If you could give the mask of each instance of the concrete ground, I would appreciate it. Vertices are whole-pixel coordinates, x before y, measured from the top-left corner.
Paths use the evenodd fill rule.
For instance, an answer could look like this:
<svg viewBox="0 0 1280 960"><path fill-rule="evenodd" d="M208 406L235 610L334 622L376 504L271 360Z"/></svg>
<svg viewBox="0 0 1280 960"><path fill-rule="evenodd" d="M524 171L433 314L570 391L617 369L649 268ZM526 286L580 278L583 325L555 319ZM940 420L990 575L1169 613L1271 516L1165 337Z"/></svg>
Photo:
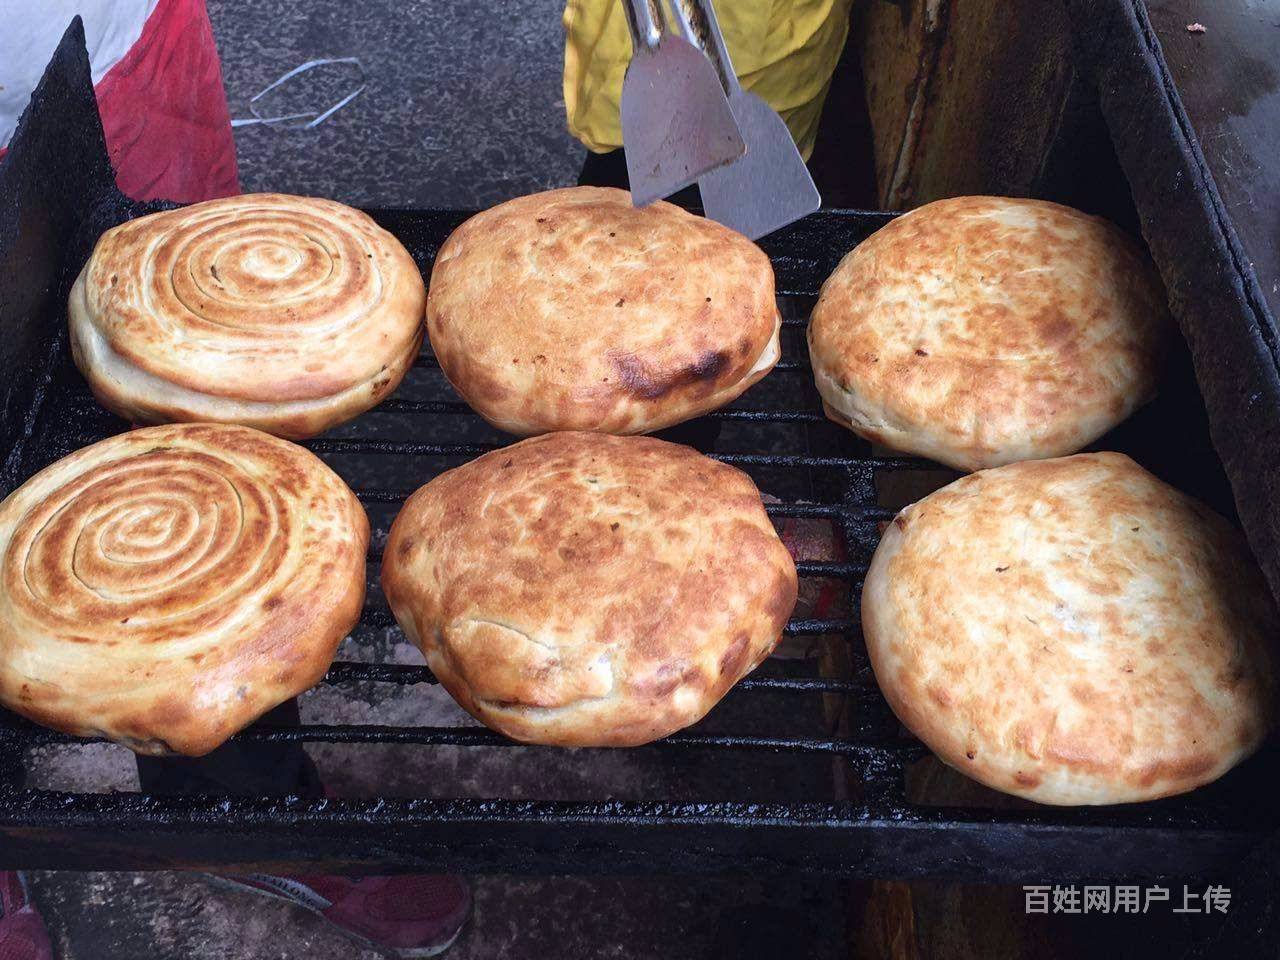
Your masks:
<svg viewBox="0 0 1280 960"><path fill-rule="evenodd" d="M565 128L561 80L563 48L562 0L504 0L500 3L477 3L472 0L275 0L208 0L233 118L252 119L251 98L288 71L316 59L353 58L360 62L315 68L258 100L259 114L266 116L325 109L364 83L364 89L356 98L314 128L283 124L238 126L235 133L244 190L272 189L323 196L363 206L475 208L515 196L576 181L585 151Z"/></svg>
<svg viewBox="0 0 1280 960"><path fill-rule="evenodd" d="M822 960L847 956L842 942L843 910L835 885L809 881L779 885L763 880L698 879L673 884L665 878L474 878L475 914L448 956L452 960L543 960L565 958L704 960L724 957L755 958L801 957ZM386 954L350 940L316 916L277 900L229 889L204 875L165 873L47 873L34 875L35 894L48 922L58 957L86 960L379 960Z"/></svg>

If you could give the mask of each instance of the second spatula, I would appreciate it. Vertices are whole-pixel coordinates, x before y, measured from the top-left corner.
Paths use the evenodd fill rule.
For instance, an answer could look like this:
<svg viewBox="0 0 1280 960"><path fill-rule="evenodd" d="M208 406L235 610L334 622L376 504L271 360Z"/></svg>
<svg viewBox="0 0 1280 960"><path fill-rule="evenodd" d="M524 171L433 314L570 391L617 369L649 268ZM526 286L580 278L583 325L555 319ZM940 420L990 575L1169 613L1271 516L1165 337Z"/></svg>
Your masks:
<svg viewBox="0 0 1280 960"><path fill-rule="evenodd" d="M822 199L784 121L762 98L745 90L736 76L711 0L664 0L672 5L676 25L686 40L702 49L715 65L746 148L745 155L729 164L710 171L698 179L705 214L755 240L819 209Z"/></svg>

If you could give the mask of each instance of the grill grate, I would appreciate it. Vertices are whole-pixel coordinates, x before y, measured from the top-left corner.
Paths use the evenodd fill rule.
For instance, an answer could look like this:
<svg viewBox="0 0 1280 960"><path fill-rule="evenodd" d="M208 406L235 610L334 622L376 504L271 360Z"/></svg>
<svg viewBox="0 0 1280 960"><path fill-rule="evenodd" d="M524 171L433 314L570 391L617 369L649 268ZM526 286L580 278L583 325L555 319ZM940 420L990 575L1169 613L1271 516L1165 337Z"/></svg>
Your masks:
<svg viewBox="0 0 1280 960"><path fill-rule="evenodd" d="M807 870L901 877L925 876L1017 880L1189 875L1225 864L1277 820L1263 799L1266 759L1255 759L1214 786L1185 798L1112 810L1058 810L1014 803L949 807L913 802L908 786L913 765L927 752L899 728L874 684L858 628L858 592L878 536L878 524L894 516L893 490L909 483L916 494L947 479L936 465L914 458L877 455L864 443L826 421L809 377L802 329L820 284L843 252L884 223L887 214L839 212L817 214L766 242L778 273L784 354L775 371L731 407L705 417L699 436L719 431L707 453L750 472L764 492L780 498L767 509L774 519L828 520L840 531L849 560L800 561L801 578L840 579L851 591L849 616L792 619L788 636L817 638L832 655L803 663L770 661L742 683L704 723L640 750L657 765L681 756L705 770L725 769L712 800L656 796L658 802L464 797L336 800L150 797L133 794L84 794L24 787L22 769L34 748L85 743L0 713L0 829L12 859L29 866L101 869L175 865L249 869L321 863L338 870L461 869L512 871L685 870ZM307 445L346 478L371 514L370 595L355 637L394 636L398 631L375 582L387 527L405 496L436 473L511 441L482 423L448 388L433 357L424 352L396 396L361 419ZM311 723L293 729L257 725L234 738L239 741L477 749L502 748L520 764L548 749L519 746L481 727ZM125 427L96 406L61 345L24 465L24 474ZM1187 429L1182 404L1193 388L1155 405L1101 446L1120 446L1157 468L1169 458L1143 456L1142 442L1161 445ZM374 212L407 245L426 275L438 246L464 215L451 212ZM320 685L338 692L368 684L408 687L436 682L426 666L345 661L334 664ZM779 777L783 801L748 802L753 765L736 759L744 753L781 758L782 766L762 767L759 776ZM1182 443L1183 475L1201 496L1219 469L1216 463L1186 462L1203 447ZM572 754L589 774L594 750ZM810 771L788 786L792 761ZM814 796L814 761L828 788Z"/></svg>

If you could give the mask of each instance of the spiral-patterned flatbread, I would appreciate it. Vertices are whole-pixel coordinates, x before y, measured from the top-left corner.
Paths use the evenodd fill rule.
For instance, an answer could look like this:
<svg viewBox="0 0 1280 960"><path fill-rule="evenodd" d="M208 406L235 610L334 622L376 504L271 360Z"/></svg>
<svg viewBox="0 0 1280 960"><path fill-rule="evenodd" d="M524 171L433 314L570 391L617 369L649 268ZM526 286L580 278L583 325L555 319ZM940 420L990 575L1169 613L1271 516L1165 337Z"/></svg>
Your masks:
<svg viewBox="0 0 1280 960"><path fill-rule="evenodd" d="M424 333L425 290L421 275L405 247L361 212L329 200L263 193L216 200L140 218L105 232L69 294L72 355L102 404L132 422L235 422L293 439L307 438L370 409L395 389L417 355Z"/></svg>
<svg viewBox="0 0 1280 960"><path fill-rule="evenodd" d="M108 737L141 753L205 754L275 705L316 684L330 663L338 644L358 619L364 596L368 522L358 501L340 478L309 451L255 430L229 425L195 424L142 428L87 447L41 471L0 504L0 704L43 724L75 735Z"/></svg>

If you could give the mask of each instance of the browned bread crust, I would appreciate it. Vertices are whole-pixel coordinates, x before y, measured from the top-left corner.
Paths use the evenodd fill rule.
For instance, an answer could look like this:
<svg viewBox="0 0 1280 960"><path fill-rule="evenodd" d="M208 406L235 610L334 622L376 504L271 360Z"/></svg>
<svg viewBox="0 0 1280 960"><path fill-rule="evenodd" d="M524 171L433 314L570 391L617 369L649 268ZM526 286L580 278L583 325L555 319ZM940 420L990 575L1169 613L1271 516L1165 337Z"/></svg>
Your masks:
<svg viewBox="0 0 1280 960"><path fill-rule="evenodd" d="M479 214L462 224L442 246L432 271L427 308L429 340L449 381L476 411L497 427L522 436L564 429L631 434L655 431L725 405L766 374L777 361L779 324L771 264L760 248L730 229L662 201L637 210L624 190L577 186L517 198Z"/></svg>
<svg viewBox="0 0 1280 960"><path fill-rule="evenodd" d="M966 470L1074 453L1126 418L1154 395L1164 334L1170 326L1162 286L1151 264L1133 240L1106 221L1054 203L992 197L963 197L930 203L891 222L847 255L824 286L807 332L816 382L829 417L869 440Z"/></svg>
<svg viewBox="0 0 1280 960"><path fill-rule="evenodd" d="M286 441L237 425L190 424L142 428L87 447L42 470L0 504L0 703L42 724L80 736L102 736L143 753L205 754L269 709L314 685L327 670L338 644L358 619L364 596L368 523L360 504L344 483L314 455Z"/></svg>
<svg viewBox="0 0 1280 960"><path fill-rule="evenodd" d="M1240 535L1210 509L1161 482L1122 454L1102 453L1009 465L964 477L902 511L884 533L864 585L862 615L867 646L878 682L898 717L947 764L995 789L1048 804L1096 804L1141 801L1183 792L1217 778L1260 744L1272 721L1277 615L1266 587Z"/></svg>
<svg viewBox="0 0 1280 960"><path fill-rule="evenodd" d="M557 432L500 449L432 480L409 499L391 529L382 570L383 589L398 621L452 697L479 721L519 741L575 746L625 746L650 742L697 721L741 678L772 652L797 599L796 571L747 475L687 448L650 438Z"/></svg>
<svg viewBox="0 0 1280 960"><path fill-rule="evenodd" d="M210 201L129 221L104 233L70 293L69 312L73 357L102 404L132 422L235 422L294 439L310 437L373 407L395 389L417 355L424 333L425 287L415 263L400 243L361 212L332 201L275 194L254 194Z"/></svg>

